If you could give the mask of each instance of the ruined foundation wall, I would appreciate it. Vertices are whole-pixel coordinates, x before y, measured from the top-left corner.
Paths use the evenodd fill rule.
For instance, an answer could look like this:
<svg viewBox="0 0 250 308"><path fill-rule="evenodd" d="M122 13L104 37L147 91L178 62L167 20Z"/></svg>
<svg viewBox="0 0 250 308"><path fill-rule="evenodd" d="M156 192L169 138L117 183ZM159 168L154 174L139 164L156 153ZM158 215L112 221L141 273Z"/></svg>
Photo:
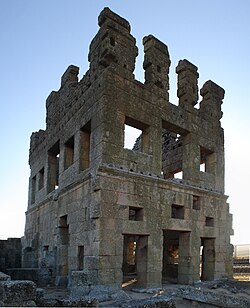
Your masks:
<svg viewBox="0 0 250 308"><path fill-rule="evenodd" d="M32 133L29 159L31 170L28 207L23 245L23 267L46 268L57 285L80 282L85 293L92 286L119 288L127 273L136 272L138 284L146 286L159 286L171 267L170 248L178 243L178 269L177 278L179 283L192 283L200 279L200 248L203 247L203 279L213 279L232 275L230 236L232 232L232 219L224 192L224 133L220 123L222 102L224 90L211 81L206 82L200 91L202 98L199 109L194 107L198 102L198 68L186 60L181 60L177 66L179 107L169 102L169 82L168 77L170 60L167 46L151 35L143 39L145 57L143 67L145 71L145 84L135 80L133 73L137 51L134 38L130 33L130 24L125 20L105 7L99 18L99 31L91 43L89 55L90 67L82 79L78 80L79 68L71 65L62 76L60 89L51 93L46 102L47 115L46 130ZM135 127L142 132L134 150L124 148L125 125ZM182 179L176 179L174 175L182 170Z"/></svg>

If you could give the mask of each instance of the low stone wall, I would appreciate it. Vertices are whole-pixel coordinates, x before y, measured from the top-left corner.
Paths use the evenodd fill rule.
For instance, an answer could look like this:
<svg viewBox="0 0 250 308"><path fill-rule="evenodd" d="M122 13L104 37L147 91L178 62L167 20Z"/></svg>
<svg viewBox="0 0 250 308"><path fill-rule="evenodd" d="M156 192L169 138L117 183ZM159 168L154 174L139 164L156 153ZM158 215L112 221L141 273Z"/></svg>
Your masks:
<svg viewBox="0 0 250 308"><path fill-rule="evenodd" d="M101 285L96 282L97 280L97 273L94 271L82 270L84 271L72 271L69 285L70 291L70 296L74 298L78 298L84 296L86 296L97 297L98 299L103 298L101 299L109 298L110 294L118 292L120 290L120 286L117 284Z"/></svg>
<svg viewBox="0 0 250 308"><path fill-rule="evenodd" d="M30 280L36 283L38 282L38 273L39 269L37 268L13 268L7 270L8 275L10 275L12 280Z"/></svg>
<svg viewBox="0 0 250 308"><path fill-rule="evenodd" d="M52 285L54 285L54 279L52 276L52 272L47 268L14 268L12 269L8 269L7 272L11 277L12 280L30 280L34 282L40 287L44 287Z"/></svg>

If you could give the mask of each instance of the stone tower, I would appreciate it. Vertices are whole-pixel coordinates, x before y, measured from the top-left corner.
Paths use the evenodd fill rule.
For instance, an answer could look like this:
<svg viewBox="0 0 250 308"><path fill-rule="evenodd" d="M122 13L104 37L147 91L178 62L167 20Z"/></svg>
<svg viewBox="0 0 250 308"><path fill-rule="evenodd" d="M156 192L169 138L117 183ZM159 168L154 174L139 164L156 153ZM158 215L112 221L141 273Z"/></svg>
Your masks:
<svg viewBox="0 0 250 308"><path fill-rule="evenodd" d="M180 60L177 67L179 107L170 103L168 93L170 60L167 46L152 35L147 36L143 39L145 58L144 56L145 83L135 80L133 73L138 50L128 22L106 7L101 13L98 20L100 28L90 45L89 56L90 67L82 79L78 79L79 68L71 64L62 76L60 89L51 93L46 102L46 129L33 133L31 137L29 162L31 170L28 207L23 245L23 267L37 268L41 281L51 281L58 285L70 285L87 294L91 288L112 289L121 288L122 282L135 277L139 286L158 287L166 280L173 280L179 283L190 284L201 279L208 280L232 275L230 235L232 231L232 218L224 191L224 134L220 122L222 115L221 106L225 91L212 81L207 81L200 91L202 98L199 109L195 107L198 102L198 68L187 60ZM125 129L128 125L141 131L133 150L124 147Z"/></svg>

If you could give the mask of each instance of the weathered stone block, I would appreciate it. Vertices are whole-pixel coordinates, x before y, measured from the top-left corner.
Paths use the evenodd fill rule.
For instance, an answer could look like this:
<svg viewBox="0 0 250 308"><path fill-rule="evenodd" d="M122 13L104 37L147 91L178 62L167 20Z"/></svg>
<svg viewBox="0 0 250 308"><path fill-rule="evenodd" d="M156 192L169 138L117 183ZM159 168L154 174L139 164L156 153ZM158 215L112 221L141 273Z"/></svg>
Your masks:
<svg viewBox="0 0 250 308"><path fill-rule="evenodd" d="M0 282L0 294L5 306L20 306L31 305L36 300L36 285L34 282L30 281L8 281L4 282Z"/></svg>
<svg viewBox="0 0 250 308"><path fill-rule="evenodd" d="M0 279L1 283L3 281L10 281L11 280L10 276L5 274L1 272L0 273Z"/></svg>

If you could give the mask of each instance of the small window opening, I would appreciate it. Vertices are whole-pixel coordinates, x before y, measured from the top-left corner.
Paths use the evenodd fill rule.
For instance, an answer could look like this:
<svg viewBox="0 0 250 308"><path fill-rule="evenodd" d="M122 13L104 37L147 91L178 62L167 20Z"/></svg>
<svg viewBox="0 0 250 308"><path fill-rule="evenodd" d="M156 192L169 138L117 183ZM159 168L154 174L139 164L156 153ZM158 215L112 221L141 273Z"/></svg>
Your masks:
<svg viewBox="0 0 250 308"><path fill-rule="evenodd" d="M61 216L59 219L59 226L60 228L64 228L68 227L67 216L68 215L63 215L65 216Z"/></svg>
<svg viewBox="0 0 250 308"><path fill-rule="evenodd" d="M49 245L44 245L43 247L43 251L48 251L49 249Z"/></svg>
<svg viewBox="0 0 250 308"><path fill-rule="evenodd" d="M205 224L205 226L213 227L214 225L214 218L210 217L206 217Z"/></svg>
<svg viewBox="0 0 250 308"><path fill-rule="evenodd" d="M59 140L48 152L48 192L50 192L58 188L59 182L59 170L60 150L60 145Z"/></svg>
<svg viewBox="0 0 250 308"><path fill-rule="evenodd" d="M115 39L112 37L110 37L110 42L111 46L115 46Z"/></svg>
<svg viewBox="0 0 250 308"><path fill-rule="evenodd" d="M124 133L125 131L124 148L126 148L132 150L133 150L135 145L139 142L139 137L141 136L142 132L142 130L135 128L126 124L125 123L125 128Z"/></svg>
<svg viewBox="0 0 250 308"><path fill-rule="evenodd" d="M78 270L83 270L84 268L84 246L78 246L78 253L77 257L78 261Z"/></svg>
<svg viewBox="0 0 250 308"><path fill-rule="evenodd" d="M38 182L39 187L38 187L40 191L44 186L44 168L42 168L39 172L39 184Z"/></svg>
<svg viewBox="0 0 250 308"><path fill-rule="evenodd" d="M172 203L171 212L171 217L177 219L184 219L184 206L173 204Z"/></svg>
<svg viewBox="0 0 250 308"><path fill-rule="evenodd" d="M31 203L33 204L35 202L36 190L36 176L34 176L31 181Z"/></svg>
<svg viewBox="0 0 250 308"><path fill-rule="evenodd" d="M81 128L80 133L80 171L86 170L86 169L90 167L90 154L91 130L91 122L89 121L85 126Z"/></svg>
<svg viewBox="0 0 250 308"><path fill-rule="evenodd" d="M198 210L200 210L200 197L198 196L193 195L193 209Z"/></svg>
<svg viewBox="0 0 250 308"><path fill-rule="evenodd" d="M143 219L143 210L142 208L130 207L129 208L129 220L138 221L142 221Z"/></svg>
<svg viewBox="0 0 250 308"><path fill-rule="evenodd" d="M73 164L74 160L74 136L70 138L65 144L64 161L64 169L66 169Z"/></svg>

